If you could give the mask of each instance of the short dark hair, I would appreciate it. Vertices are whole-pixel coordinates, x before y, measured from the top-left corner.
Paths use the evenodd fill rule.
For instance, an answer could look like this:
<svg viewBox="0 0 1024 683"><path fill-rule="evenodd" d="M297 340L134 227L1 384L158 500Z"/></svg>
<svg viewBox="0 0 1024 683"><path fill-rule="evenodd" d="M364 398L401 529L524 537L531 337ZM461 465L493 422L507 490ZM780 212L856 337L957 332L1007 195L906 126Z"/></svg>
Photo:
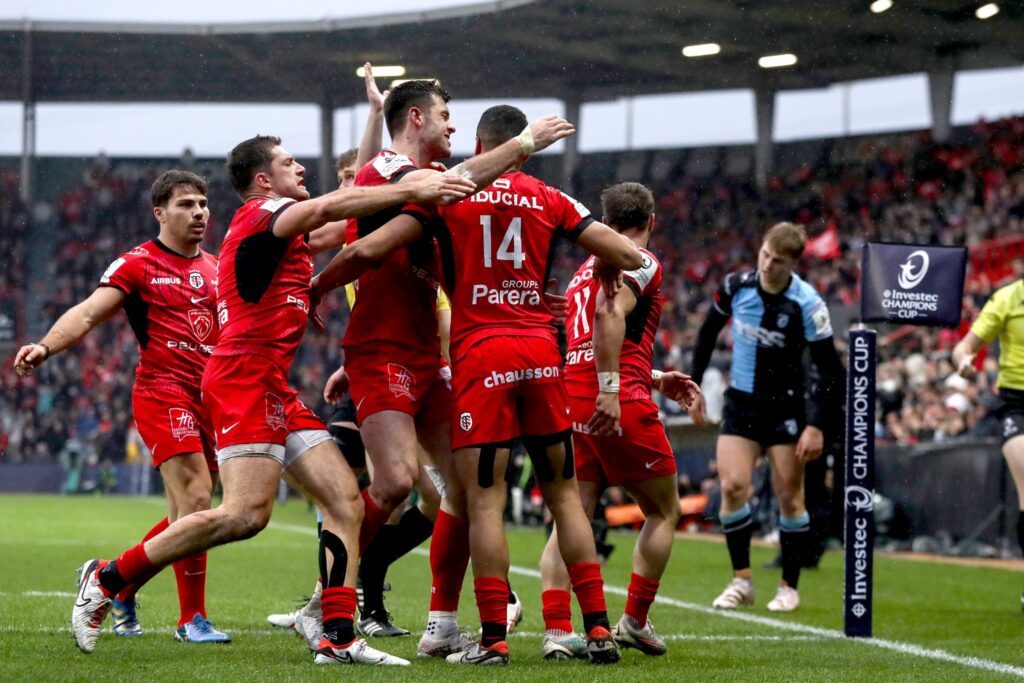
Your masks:
<svg viewBox="0 0 1024 683"><path fill-rule="evenodd" d="M519 108L509 105L496 105L483 112L477 127L476 134L485 149L491 149L519 135L528 124L526 116Z"/></svg>
<svg viewBox="0 0 1024 683"><path fill-rule="evenodd" d="M179 187L189 187L194 189L205 196L208 190L207 181L202 177L190 171L172 169L161 174L154 182L151 187L151 198L153 207L166 207L174 193L175 189Z"/></svg>
<svg viewBox="0 0 1024 683"><path fill-rule="evenodd" d="M619 231L631 229L643 229L654 211L654 197L650 190L642 184L634 182L623 182L606 188L601 195L602 208L605 219L609 225Z"/></svg>
<svg viewBox="0 0 1024 683"><path fill-rule="evenodd" d="M230 180L233 188L240 194L249 188L256 173L268 170L273 157L272 152L273 148L281 144L281 138L274 136L257 135L240 143L233 148L229 155L227 163Z"/></svg>
<svg viewBox="0 0 1024 683"><path fill-rule="evenodd" d="M384 116L389 135L394 139L397 133L401 132L404 128L408 112L414 106L427 111L433 104L434 95L446 104L451 98L448 92L442 88L436 80L411 80L400 84L391 91L384 104Z"/></svg>
<svg viewBox="0 0 1024 683"><path fill-rule="evenodd" d="M348 167L356 163L358 155L358 148L351 148L337 157L335 165L335 169L339 172Z"/></svg>

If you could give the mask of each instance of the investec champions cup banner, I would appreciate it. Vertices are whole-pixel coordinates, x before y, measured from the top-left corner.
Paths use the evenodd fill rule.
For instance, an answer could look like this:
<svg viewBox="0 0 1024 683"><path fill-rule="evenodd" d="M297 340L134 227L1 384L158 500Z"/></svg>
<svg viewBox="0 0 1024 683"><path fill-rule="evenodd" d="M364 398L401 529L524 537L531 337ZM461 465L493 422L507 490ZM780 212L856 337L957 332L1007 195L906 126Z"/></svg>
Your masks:
<svg viewBox="0 0 1024 683"><path fill-rule="evenodd" d="M959 324L968 250L964 247L949 247L880 243L869 243L864 247L862 267L861 319L866 322L891 322L904 324L953 327Z"/></svg>

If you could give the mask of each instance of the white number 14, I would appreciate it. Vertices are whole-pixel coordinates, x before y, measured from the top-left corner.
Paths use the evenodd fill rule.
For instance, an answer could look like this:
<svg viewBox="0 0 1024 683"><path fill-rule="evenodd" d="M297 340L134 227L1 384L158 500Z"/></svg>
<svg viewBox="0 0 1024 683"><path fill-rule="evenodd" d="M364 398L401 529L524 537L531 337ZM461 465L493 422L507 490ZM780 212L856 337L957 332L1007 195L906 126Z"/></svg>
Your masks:
<svg viewBox="0 0 1024 683"><path fill-rule="evenodd" d="M498 260L511 261L515 269L521 268L525 262L526 256L523 250L521 228L522 220L520 216L512 219L503 237L495 255ZM482 215L480 219L483 235L483 255L484 267L492 268L492 215Z"/></svg>

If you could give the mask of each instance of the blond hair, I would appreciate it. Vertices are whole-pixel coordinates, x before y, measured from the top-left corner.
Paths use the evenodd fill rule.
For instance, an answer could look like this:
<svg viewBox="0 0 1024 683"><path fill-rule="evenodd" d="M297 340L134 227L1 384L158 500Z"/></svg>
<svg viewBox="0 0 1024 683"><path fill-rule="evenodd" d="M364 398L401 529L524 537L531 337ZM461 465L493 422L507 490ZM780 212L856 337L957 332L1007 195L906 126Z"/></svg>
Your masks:
<svg viewBox="0 0 1024 683"><path fill-rule="evenodd" d="M780 222L771 227L765 235L764 242L777 254L788 256L794 259L800 259L806 247L807 237L804 227L790 222Z"/></svg>

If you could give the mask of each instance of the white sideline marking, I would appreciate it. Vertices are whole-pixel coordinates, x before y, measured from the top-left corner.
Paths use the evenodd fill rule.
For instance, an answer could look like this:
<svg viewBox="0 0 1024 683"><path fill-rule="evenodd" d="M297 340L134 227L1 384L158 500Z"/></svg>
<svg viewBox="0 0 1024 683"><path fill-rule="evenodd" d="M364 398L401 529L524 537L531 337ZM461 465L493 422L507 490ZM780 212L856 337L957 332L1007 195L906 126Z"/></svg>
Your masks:
<svg viewBox="0 0 1024 683"><path fill-rule="evenodd" d="M1024 678L1024 667L1012 665L972 656L956 655L945 650L928 648L913 644L877 638L847 638L842 631L817 627L736 611L717 610L711 607L659 595L656 603L704 614L812 636L822 639L836 639L866 645L932 660L956 664L967 667ZM268 527L316 537L316 531L309 527L271 522ZM541 580L540 571L512 564L510 573ZM605 583L604 589L608 593L623 596L627 595L627 589ZM430 556L427 550L416 548L411 552L423 556Z"/></svg>
<svg viewBox="0 0 1024 683"><path fill-rule="evenodd" d="M933 649L913 644L877 638L846 638L842 631L817 627L734 611L725 611L660 595L657 600L661 604L718 617L740 621L825 639L834 639L866 645L917 657L950 663L972 668L1024 678L1024 667L1002 663L978 657L958 655L939 649ZM268 528L316 537L316 530L310 527L270 521ZM540 571L512 565L510 573L537 579L541 578ZM605 592L626 597L628 591L622 587L605 584ZM278 631L236 631L232 632L258 634L273 633ZM0 625L0 632L18 632L18 629ZM430 556L427 550L416 548L413 553L423 556ZM41 631L48 633L59 632L58 628ZM154 629L157 633L163 630Z"/></svg>

